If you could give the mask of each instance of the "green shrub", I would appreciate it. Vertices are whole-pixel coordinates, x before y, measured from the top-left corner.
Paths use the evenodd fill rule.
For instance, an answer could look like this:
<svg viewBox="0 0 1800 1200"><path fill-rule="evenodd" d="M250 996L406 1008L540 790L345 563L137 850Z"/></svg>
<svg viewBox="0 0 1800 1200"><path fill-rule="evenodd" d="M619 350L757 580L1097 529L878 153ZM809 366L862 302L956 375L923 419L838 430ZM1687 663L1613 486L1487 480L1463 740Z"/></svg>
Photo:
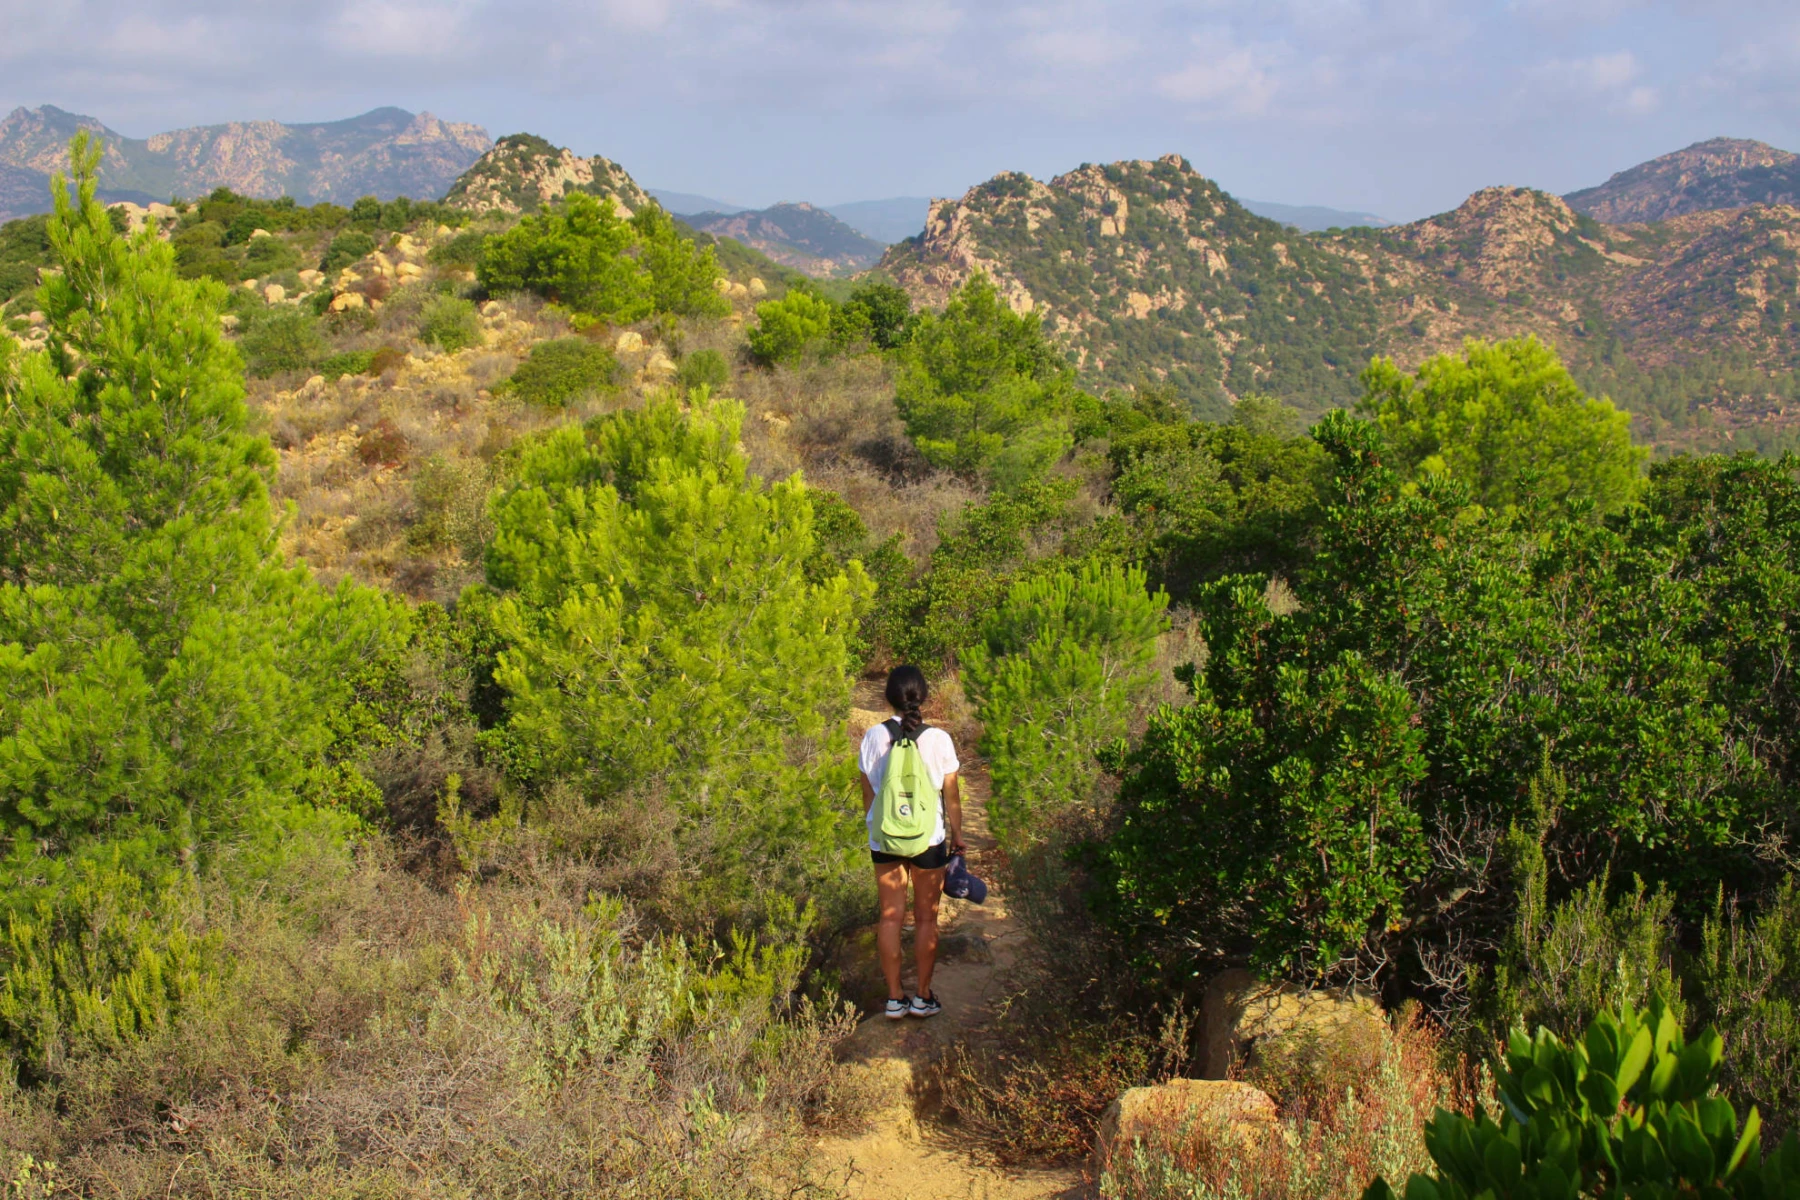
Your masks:
<svg viewBox="0 0 1800 1200"><path fill-rule="evenodd" d="M316 318L303 309L293 306L276 306L268 309L254 318L239 340L251 374L261 377L282 373L307 370L326 355L328 348Z"/></svg>
<svg viewBox="0 0 1800 1200"><path fill-rule="evenodd" d="M4 941L0 941L0 1042L27 1081L54 1077L72 1055L112 1052L155 1027L166 1025L180 1009L216 993L221 965L217 939L192 936L184 923L187 890L180 883L158 890L114 863L81 863L54 898L43 898L30 908L8 912Z"/></svg>
<svg viewBox="0 0 1800 1200"><path fill-rule="evenodd" d="M625 324L649 316L654 309L647 276L628 252L636 242L631 225L617 214L612 201L577 192L569 196L560 210L527 216L511 229L488 238L483 247L477 271L479 280L490 295L527 290L579 313Z"/></svg>
<svg viewBox="0 0 1800 1200"><path fill-rule="evenodd" d="M885 351L899 348L910 335L912 327L912 302L909 293L893 284L872 281L858 285L835 313L831 340L840 347L864 344L873 349Z"/></svg>
<svg viewBox="0 0 1800 1200"><path fill-rule="evenodd" d="M435 295L426 301L420 313L418 337L421 342L438 346L442 350L452 352L481 344L483 337L481 322L474 304L470 301L447 295Z"/></svg>
<svg viewBox="0 0 1800 1200"><path fill-rule="evenodd" d="M757 306L757 325L747 332L747 343L752 357L760 364L768 366L799 361L809 348L821 344L830 332L834 310L831 302L811 291L795 289L779 300L764 301Z"/></svg>
<svg viewBox="0 0 1800 1200"><path fill-rule="evenodd" d="M344 267L351 266L376 250L376 240L368 233L357 230L349 230L333 238L319 264L319 269L329 275L334 274Z"/></svg>
<svg viewBox="0 0 1800 1200"><path fill-rule="evenodd" d="M1656 469L1642 503L1600 523L1471 506L1471 490L1452 476L1409 481L1386 465L1378 428L1335 413L1314 431L1336 461L1335 503L1315 530L1317 551L1294 582L1292 603L1271 607L1268 576L1239 576L1203 586L1195 596L1210 654L1189 707L1157 715L1124 773L1116 829L1097 850L1102 906L1147 962L1183 974L1210 952L1302 977L1376 969L1419 983L1489 966L1515 919L1497 856L1467 852L1534 824L1526 784L1549 756L1567 788L1543 843L1554 898L1605 878L1615 893L1639 876L1667 890L1677 916L1698 923L1722 882L1757 895L1779 872L1752 847L1781 822L1798 697L1772 681L1767 664L1793 662L1800 609L1800 481L1788 467L1747 458L1677 462Z"/></svg>
<svg viewBox="0 0 1800 1200"><path fill-rule="evenodd" d="M255 276L266 276L298 268L302 260L299 251L286 240L276 236L250 239L245 249L243 259L248 274Z"/></svg>
<svg viewBox="0 0 1800 1200"><path fill-rule="evenodd" d="M435 266L473 269L480 260L482 249L489 235L485 231L465 230L433 246L428 255L429 261Z"/></svg>
<svg viewBox="0 0 1800 1200"><path fill-rule="evenodd" d="M1013 584L983 625L982 641L962 651L964 686L983 724L981 748L991 765L990 826L1011 854L1046 835L1063 809L1090 807L1100 772L1098 753L1127 734L1129 720L1153 681L1157 637L1166 627L1167 594L1150 594L1141 569L1091 562L1054 570Z"/></svg>
<svg viewBox="0 0 1800 1200"><path fill-rule="evenodd" d="M716 287L722 276L712 248L699 246L658 204L650 203L633 215L630 222L636 242L635 255L647 278L650 302L654 312L679 316L722 317L732 312L730 303Z"/></svg>
<svg viewBox="0 0 1800 1200"><path fill-rule="evenodd" d="M613 352L602 344L583 337L569 337L537 343L504 385L507 390L527 402L551 408L564 407L585 395L610 390L613 386L618 364Z"/></svg>
<svg viewBox="0 0 1800 1200"><path fill-rule="evenodd" d="M701 349L684 356L677 371L677 381L685 389L690 391L703 386L716 392L730 383L730 367L725 355L718 350Z"/></svg>
<svg viewBox="0 0 1800 1200"><path fill-rule="evenodd" d="M334 381L346 375L360 375L368 373L373 363L376 351L371 350L341 352L328 356L318 364L317 371L328 380Z"/></svg>
<svg viewBox="0 0 1800 1200"><path fill-rule="evenodd" d="M1742 1121L1729 1100L1713 1094L1724 1043L1710 1028L1687 1040L1675 1013L1655 997L1645 1013L1630 1006L1596 1017L1580 1040L1566 1044L1548 1029L1512 1033L1497 1084L1502 1103L1497 1121L1480 1109L1473 1118L1441 1111L1426 1127L1426 1145L1436 1170L1412 1175L1405 1186L1406 1200L1469 1200L1481 1196L1570 1200L1583 1196L1625 1196L1669 1200L1683 1196L1733 1196L1748 1200L1774 1200L1800 1193L1800 1138L1791 1136L1766 1157L1762 1153L1759 1115L1753 1107ZM1390 1185L1378 1176L1365 1192L1365 1200L1400 1200Z"/></svg>
<svg viewBox="0 0 1800 1200"><path fill-rule="evenodd" d="M1800 1128L1800 886L1790 877L1753 917L1725 910L1722 899L1703 927L1700 951L1690 973L1691 997L1700 1018L1720 1029L1726 1040L1721 1082L1741 1105L1759 1101L1770 1128L1784 1132Z"/></svg>

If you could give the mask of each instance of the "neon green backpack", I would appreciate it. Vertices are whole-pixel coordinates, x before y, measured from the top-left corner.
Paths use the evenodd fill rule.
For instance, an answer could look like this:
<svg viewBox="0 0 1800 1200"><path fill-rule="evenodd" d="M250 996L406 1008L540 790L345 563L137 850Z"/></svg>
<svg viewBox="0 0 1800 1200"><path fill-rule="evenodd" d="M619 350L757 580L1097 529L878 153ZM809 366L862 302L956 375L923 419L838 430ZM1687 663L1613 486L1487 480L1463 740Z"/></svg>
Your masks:
<svg viewBox="0 0 1800 1200"><path fill-rule="evenodd" d="M915 739L901 736L899 720L886 721L892 741L882 786L876 800L875 838L883 853L906 857L919 855L928 849L937 827L940 797Z"/></svg>

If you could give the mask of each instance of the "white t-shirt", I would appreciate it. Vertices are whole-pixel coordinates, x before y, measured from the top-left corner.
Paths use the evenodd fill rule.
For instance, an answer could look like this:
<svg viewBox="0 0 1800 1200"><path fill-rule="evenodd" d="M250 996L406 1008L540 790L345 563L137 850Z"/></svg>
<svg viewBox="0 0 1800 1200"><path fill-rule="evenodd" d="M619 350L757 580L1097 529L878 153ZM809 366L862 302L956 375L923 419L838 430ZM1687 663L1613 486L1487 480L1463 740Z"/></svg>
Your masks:
<svg viewBox="0 0 1800 1200"><path fill-rule="evenodd" d="M918 747L928 773L941 795L944 779L959 770L960 766L951 735L938 727L927 727L919 736ZM859 756L860 769L876 793L880 792L893 739L884 721L871 727L862 740ZM876 837L876 806L871 804L866 818L870 850L880 850L880 845ZM944 805L940 804L935 828L930 845L938 845L945 841Z"/></svg>

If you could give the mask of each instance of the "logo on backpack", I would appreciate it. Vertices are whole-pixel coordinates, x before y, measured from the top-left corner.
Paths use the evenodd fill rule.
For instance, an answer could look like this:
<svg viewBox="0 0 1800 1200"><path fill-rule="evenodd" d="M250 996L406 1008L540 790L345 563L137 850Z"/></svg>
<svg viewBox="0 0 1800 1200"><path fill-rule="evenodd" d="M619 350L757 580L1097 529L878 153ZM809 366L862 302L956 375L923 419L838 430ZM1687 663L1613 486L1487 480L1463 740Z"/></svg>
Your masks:
<svg viewBox="0 0 1800 1200"><path fill-rule="evenodd" d="M912 737L902 736L898 719L885 722L892 739L886 769L876 803L875 839L883 853L912 858L928 849L936 831L940 799L938 789L932 781L917 742L924 728Z"/></svg>

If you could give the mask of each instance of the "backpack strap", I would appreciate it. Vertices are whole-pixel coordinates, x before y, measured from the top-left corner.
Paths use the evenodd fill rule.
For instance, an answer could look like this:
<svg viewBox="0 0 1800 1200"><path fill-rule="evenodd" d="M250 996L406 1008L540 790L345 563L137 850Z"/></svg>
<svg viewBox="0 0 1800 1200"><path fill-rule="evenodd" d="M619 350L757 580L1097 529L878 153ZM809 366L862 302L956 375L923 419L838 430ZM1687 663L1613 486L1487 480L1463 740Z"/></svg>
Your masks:
<svg viewBox="0 0 1800 1200"><path fill-rule="evenodd" d="M881 723L890 733L891 745L898 743L902 736L902 723L900 717L892 717ZM919 736L932 727L926 724L921 724L918 734L913 739L916 745Z"/></svg>

